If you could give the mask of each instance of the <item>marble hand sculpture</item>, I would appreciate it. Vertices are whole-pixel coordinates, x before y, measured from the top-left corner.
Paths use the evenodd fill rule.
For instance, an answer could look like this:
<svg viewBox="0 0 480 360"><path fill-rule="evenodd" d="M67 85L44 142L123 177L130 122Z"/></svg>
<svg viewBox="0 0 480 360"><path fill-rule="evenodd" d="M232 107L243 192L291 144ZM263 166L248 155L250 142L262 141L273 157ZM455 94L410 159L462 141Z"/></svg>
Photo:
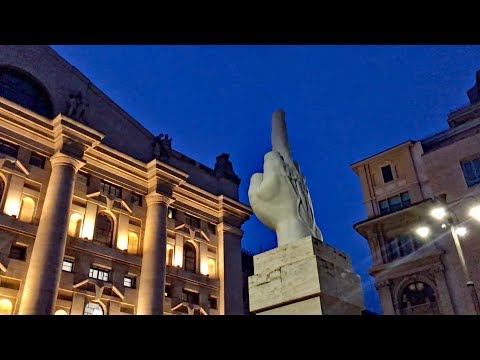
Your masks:
<svg viewBox="0 0 480 360"><path fill-rule="evenodd" d="M264 172L254 174L251 178L248 193L250 204L255 214L264 225L276 232L279 247L307 236L312 236L323 241L321 231L316 225L310 195L307 187L305 178L301 173L297 162L293 161L288 141L285 119L285 114L283 110L276 110L272 118L272 151L264 155Z"/></svg>

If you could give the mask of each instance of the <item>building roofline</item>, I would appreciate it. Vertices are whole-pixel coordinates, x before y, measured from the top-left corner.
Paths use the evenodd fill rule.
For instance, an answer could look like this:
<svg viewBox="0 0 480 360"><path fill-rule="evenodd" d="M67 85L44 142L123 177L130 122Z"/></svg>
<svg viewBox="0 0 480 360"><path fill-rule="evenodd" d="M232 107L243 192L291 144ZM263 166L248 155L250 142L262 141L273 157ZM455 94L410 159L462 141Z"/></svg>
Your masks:
<svg viewBox="0 0 480 360"><path fill-rule="evenodd" d="M417 142L417 140L408 140L406 141L401 143L397 145L391 147L387 149L375 154L370 156L351 164L350 167L352 168L357 166L360 165L368 160L371 160L376 157L382 154L393 150L398 149L407 145L413 144Z"/></svg>

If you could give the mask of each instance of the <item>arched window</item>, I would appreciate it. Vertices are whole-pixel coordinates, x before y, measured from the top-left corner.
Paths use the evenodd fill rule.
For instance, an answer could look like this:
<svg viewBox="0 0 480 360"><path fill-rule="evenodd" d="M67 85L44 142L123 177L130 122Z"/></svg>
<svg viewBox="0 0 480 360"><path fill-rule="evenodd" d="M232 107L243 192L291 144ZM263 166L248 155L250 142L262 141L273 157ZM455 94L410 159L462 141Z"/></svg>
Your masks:
<svg viewBox="0 0 480 360"><path fill-rule="evenodd" d="M53 107L48 94L41 84L28 74L8 67L0 67L0 96L20 105L48 118L53 118Z"/></svg>
<svg viewBox="0 0 480 360"><path fill-rule="evenodd" d="M138 240L139 242L138 236L137 234L133 232L129 232L128 237L128 247L127 252L130 254L137 254L138 246Z"/></svg>
<svg viewBox="0 0 480 360"><path fill-rule="evenodd" d="M168 245L167 246L167 252L166 265L172 266L173 264L173 260L174 250L172 246Z"/></svg>
<svg viewBox="0 0 480 360"><path fill-rule="evenodd" d="M184 265L184 269L188 271L195 272L196 270L196 253L195 249L193 245L185 242L184 247L184 257L183 261Z"/></svg>
<svg viewBox="0 0 480 360"><path fill-rule="evenodd" d="M104 313L104 312L101 306L97 303L89 302L85 307L84 311L84 315L103 315Z"/></svg>
<svg viewBox="0 0 480 360"><path fill-rule="evenodd" d="M402 292L400 301L402 313L406 315L419 315L438 314L438 307L436 301L435 291L427 284L423 282L414 282L407 285Z"/></svg>
<svg viewBox="0 0 480 360"><path fill-rule="evenodd" d="M80 232L82 224L82 220L81 215L75 213L71 215L68 230L68 235L77 238L81 237L80 236Z"/></svg>
<svg viewBox="0 0 480 360"><path fill-rule="evenodd" d="M114 226L113 219L108 215L104 213L99 213L96 218L95 225L94 234L93 238L97 241L102 243L108 246L112 246L113 232Z"/></svg>
<svg viewBox="0 0 480 360"><path fill-rule="evenodd" d="M68 315L68 314L65 310L61 309L57 310L54 314L55 315Z"/></svg>
<svg viewBox="0 0 480 360"><path fill-rule="evenodd" d="M19 220L23 222L31 223L33 220L34 213L35 207L35 202L32 198L28 197L23 197L21 205L19 215Z"/></svg>
<svg viewBox="0 0 480 360"><path fill-rule="evenodd" d="M214 278L216 275L216 264L214 259L210 258L208 260L208 274L210 278Z"/></svg>
<svg viewBox="0 0 480 360"><path fill-rule="evenodd" d="M12 314L13 306L11 301L7 299L4 299L0 300L0 315L10 315Z"/></svg>

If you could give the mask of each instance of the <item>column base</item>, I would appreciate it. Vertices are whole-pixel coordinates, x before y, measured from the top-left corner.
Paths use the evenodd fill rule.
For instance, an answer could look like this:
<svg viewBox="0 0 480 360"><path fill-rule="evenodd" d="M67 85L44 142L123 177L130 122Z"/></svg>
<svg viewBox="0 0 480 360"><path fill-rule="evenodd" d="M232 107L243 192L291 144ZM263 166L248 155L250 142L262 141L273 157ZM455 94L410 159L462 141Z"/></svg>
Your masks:
<svg viewBox="0 0 480 360"><path fill-rule="evenodd" d="M261 254L254 256L254 275L249 278L250 311L259 315L360 315L364 307L363 291L361 285L360 277L354 273L349 257L345 254L319 240L309 236Z"/></svg>

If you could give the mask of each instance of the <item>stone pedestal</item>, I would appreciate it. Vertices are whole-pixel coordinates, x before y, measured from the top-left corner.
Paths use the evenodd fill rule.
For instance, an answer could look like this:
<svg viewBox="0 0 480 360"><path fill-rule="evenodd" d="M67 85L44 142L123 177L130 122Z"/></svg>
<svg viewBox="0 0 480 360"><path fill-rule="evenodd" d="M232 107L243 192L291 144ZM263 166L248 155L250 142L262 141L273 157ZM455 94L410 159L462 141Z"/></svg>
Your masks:
<svg viewBox="0 0 480 360"><path fill-rule="evenodd" d="M354 273L348 256L323 242L319 240L309 236L261 254L254 256L254 275L249 278L250 311L260 315L360 315L364 307L363 293L359 276Z"/></svg>

